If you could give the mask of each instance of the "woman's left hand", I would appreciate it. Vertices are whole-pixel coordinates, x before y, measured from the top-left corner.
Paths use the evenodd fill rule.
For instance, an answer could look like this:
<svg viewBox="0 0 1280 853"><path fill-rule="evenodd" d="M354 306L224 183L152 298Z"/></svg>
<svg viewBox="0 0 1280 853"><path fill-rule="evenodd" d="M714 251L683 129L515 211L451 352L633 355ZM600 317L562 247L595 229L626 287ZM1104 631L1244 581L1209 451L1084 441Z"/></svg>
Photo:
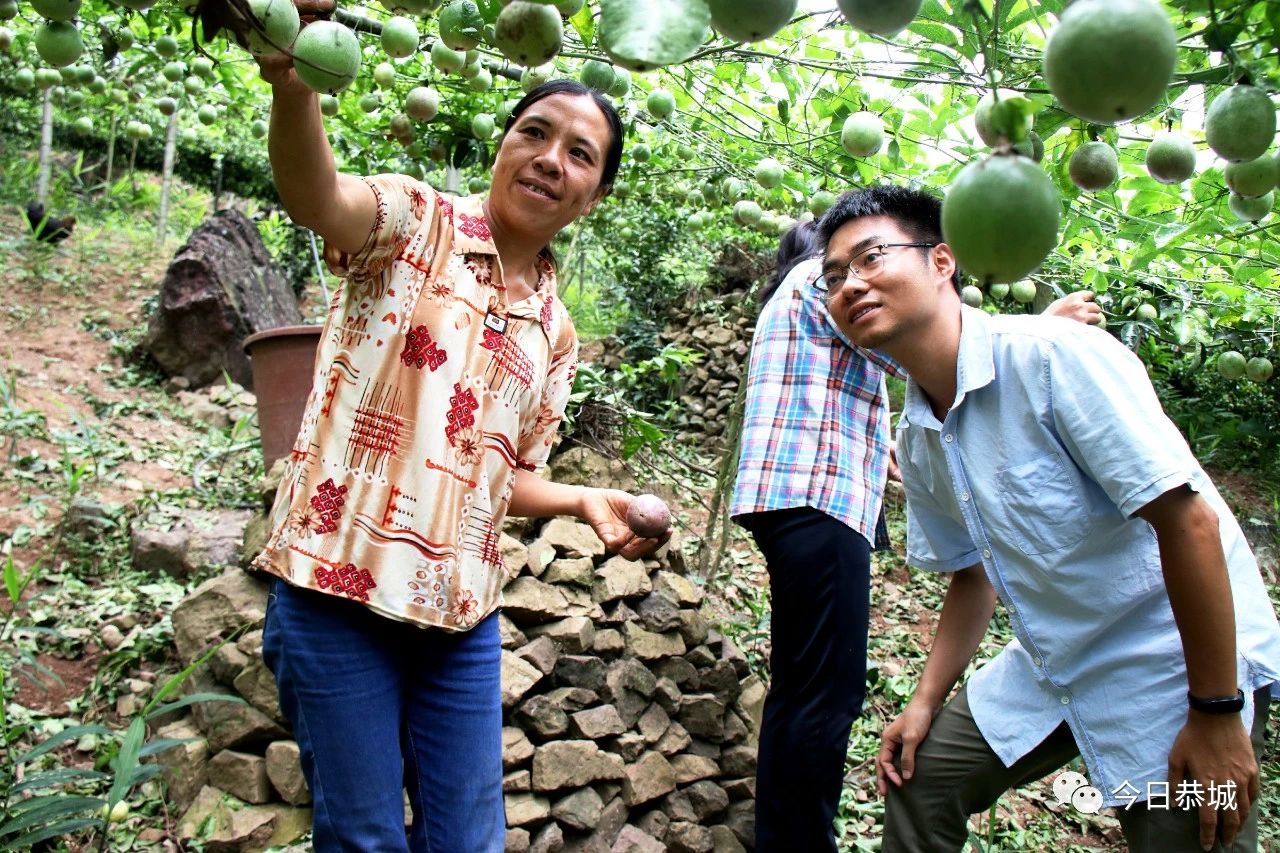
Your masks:
<svg viewBox="0 0 1280 853"><path fill-rule="evenodd" d="M670 529L661 538L641 538L631 531L626 521L629 507L634 497L625 491L610 489L588 488L582 499L581 518L590 525L609 551L616 553L627 559L636 560L650 555L670 538Z"/></svg>

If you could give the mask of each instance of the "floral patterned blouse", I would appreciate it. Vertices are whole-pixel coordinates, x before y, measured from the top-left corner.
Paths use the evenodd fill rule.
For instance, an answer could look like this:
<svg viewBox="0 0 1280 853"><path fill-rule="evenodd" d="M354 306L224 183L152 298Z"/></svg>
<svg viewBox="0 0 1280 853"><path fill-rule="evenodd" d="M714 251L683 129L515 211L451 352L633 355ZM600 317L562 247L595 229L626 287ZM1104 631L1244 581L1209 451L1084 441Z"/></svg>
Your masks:
<svg viewBox="0 0 1280 853"><path fill-rule="evenodd" d="M270 519L269 542L252 565L297 586L355 600L390 618L456 631L467 630L498 607L507 572L498 544L517 469L537 471L544 467L573 383L578 345L572 322L557 295L553 264L543 258L537 290L528 298L510 304L480 196L453 198L402 175L381 175L365 179L377 198L377 217L364 248L352 257L326 247L329 268L347 281L332 303L318 349L312 390Z"/></svg>

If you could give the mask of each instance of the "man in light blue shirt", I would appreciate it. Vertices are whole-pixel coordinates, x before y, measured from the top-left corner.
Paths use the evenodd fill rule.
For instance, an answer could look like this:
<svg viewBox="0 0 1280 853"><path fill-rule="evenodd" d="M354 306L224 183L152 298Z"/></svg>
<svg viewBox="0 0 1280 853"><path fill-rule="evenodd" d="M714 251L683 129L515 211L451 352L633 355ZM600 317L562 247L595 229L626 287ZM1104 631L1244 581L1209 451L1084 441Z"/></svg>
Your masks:
<svg viewBox="0 0 1280 853"><path fill-rule="evenodd" d="M1086 325L1042 317L993 317L962 305L951 280L956 260L946 243L919 246L915 222L940 216L940 203L927 194L888 186L845 194L820 223L831 316L853 342L895 358L912 376L898 432L898 457L908 496L908 560L914 567L952 573L934 644L915 695L883 735L876 775L887 799L884 850L960 850L969 814L987 809L1004 790L1041 778L1081 754L1089 780L1060 777L1054 792L1085 812L1113 805L1134 851L1256 850L1257 757L1272 684L1280 680L1280 629L1253 556L1233 516L1160 406L1140 361L1108 334ZM997 597L1004 603L1016 638L943 706L986 632Z"/></svg>

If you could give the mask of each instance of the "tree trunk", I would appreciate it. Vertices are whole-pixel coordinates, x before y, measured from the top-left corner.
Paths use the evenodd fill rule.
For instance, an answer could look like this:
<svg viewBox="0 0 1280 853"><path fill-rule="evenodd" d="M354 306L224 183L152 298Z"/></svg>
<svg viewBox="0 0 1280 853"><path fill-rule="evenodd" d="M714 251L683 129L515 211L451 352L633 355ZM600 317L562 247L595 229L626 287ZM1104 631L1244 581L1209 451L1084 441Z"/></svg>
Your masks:
<svg viewBox="0 0 1280 853"><path fill-rule="evenodd" d="M460 191L461 173L457 167L450 163L446 167L445 192L457 195Z"/></svg>
<svg viewBox="0 0 1280 853"><path fill-rule="evenodd" d="M113 115L110 128L108 142L106 158L106 169L104 186L109 190L112 184L114 165L114 152L117 135L119 116Z"/></svg>
<svg viewBox="0 0 1280 853"><path fill-rule="evenodd" d="M159 205L156 240L158 245L163 245L167 235L167 225L171 187L173 180L173 171L176 149L177 123L177 112L169 115L163 159L161 191Z"/></svg>
<svg viewBox="0 0 1280 853"><path fill-rule="evenodd" d="M46 88L43 94L41 136L36 194L36 201L47 206L51 171L52 127L52 88Z"/></svg>

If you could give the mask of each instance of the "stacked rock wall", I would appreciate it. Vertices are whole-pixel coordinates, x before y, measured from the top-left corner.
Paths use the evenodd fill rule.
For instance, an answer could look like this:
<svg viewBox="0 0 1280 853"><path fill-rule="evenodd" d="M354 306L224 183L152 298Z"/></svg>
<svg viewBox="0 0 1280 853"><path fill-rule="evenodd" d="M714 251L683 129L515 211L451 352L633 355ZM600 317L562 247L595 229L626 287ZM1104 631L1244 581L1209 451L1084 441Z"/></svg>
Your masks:
<svg viewBox="0 0 1280 853"><path fill-rule="evenodd" d="M736 851L750 848L753 836L755 746L765 690L741 653L712 627L701 610L702 589L685 575L681 552L670 546L644 562L608 556L588 526L560 517L520 537L526 526L514 521L502 538L502 551L514 576L504 591L502 668L504 789L510 851ZM238 631L183 685L187 693L227 693L244 701L198 702L182 718L161 720L156 735L184 740L161 754L171 807L182 814L178 833L185 839L203 839L205 851L255 851L296 838L310 825L309 797L272 679L260 656L267 587L265 581L235 567L197 587L173 613L176 646L183 663L195 661L220 639Z"/></svg>
<svg viewBox="0 0 1280 853"><path fill-rule="evenodd" d="M658 343L664 345L673 344L700 352L704 356L697 364L684 369L677 393L680 401L676 423L682 438L690 439L711 450L723 449L727 423L739 386L746 376L748 354L760 305L748 289L742 287L697 303L687 303L673 309L667 324L659 334ZM628 351L615 337L606 340L602 362L605 367L615 369L630 358Z"/></svg>

